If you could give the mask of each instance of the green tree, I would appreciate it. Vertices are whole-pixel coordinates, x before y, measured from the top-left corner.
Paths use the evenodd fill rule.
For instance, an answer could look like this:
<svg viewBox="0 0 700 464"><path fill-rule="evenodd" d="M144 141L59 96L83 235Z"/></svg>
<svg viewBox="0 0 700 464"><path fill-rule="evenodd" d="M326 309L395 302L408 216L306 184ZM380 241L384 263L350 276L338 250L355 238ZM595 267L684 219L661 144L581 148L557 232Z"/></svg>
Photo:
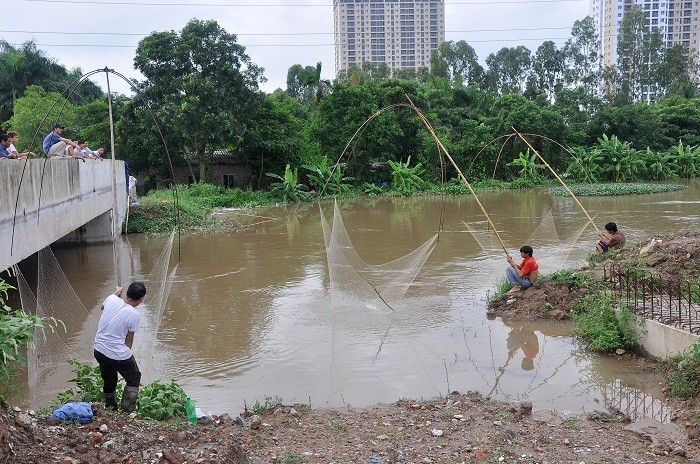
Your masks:
<svg viewBox="0 0 700 464"><path fill-rule="evenodd" d="M319 153L333 159L338 159L355 134L368 119L381 109L395 103L406 103L404 94L415 95L417 85L415 81L388 79L381 81L358 84L335 82L332 92L325 97L314 114L310 129L310 140L318 141ZM345 153L348 164L347 175L364 182L371 176L370 163L376 161L398 160L415 151L417 142L416 133L420 127L420 122L412 110L397 110L385 112L373 119L358 135ZM420 107L424 107L422 100L415 102Z"/></svg>
<svg viewBox="0 0 700 464"><path fill-rule="evenodd" d="M665 49L662 60L658 67L656 74L658 78L659 89L659 93L666 96L673 95L682 96L688 98L698 96L698 87L695 81L700 71L698 67L698 60L696 54L691 54L689 48L681 45L675 45L675 46Z"/></svg>
<svg viewBox="0 0 700 464"><path fill-rule="evenodd" d="M664 44L660 29L656 28L650 31L646 14L639 6L633 5L631 9L625 13L619 29L617 48L618 60L619 84L617 96L617 101L621 103L632 103L642 101L655 101L658 92L656 74L661 62Z"/></svg>
<svg viewBox="0 0 700 464"><path fill-rule="evenodd" d="M520 46L511 48L505 47L495 53L490 54L486 59L486 63L488 67L486 81L490 89L501 96L510 93L523 93L527 79L531 71L531 53L529 49L521 45Z"/></svg>
<svg viewBox="0 0 700 464"><path fill-rule="evenodd" d="M9 129L18 131L21 135L17 149L22 152L28 150L42 155L42 143L45 135L49 133L53 124L58 120L67 127L62 136L69 138L76 138L80 136L80 128L77 124L77 116L78 110L76 106L69 102L57 92L47 92L41 87L33 85L26 88L23 95L16 101L14 114L6 124Z"/></svg>
<svg viewBox="0 0 700 464"><path fill-rule="evenodd" d="M676 167L676 173L679 177L687 179L700 178L700 147L696 146L688 146L683 144L683 142L678 142L680 143L669 151L673 157Z"/></svg>
<svg viewBox="0 0 700 464"><path fill-rule="evenodd" d="M213 20L205 21L194 19L189 21L179 34L174 31L153 33L140 41L136 51L134 65L147 79L141 86L144 96L158 108L166 130L183 132L187 135L179 149L196 153L200 163L200 180L205 180L209 161L209 153L220 147L240 145L240 140L249 127L249 115L260 103L262 97L258 90L258 84L263 80L262 69L252 63L243 46L237 43L237 36L228 33Z"/></svg>
<svg viewBox="0 0 700 464"><path fill-rule="evenodd" d="M27 87L31 85L39 85L49 90L61 90L61 82L56 78L62 67L46 56L44 52L38 49L33 41L26 42L17 47L4 40L0 39L0 122L4 122L12 116L15 103L24 93Z"/></svg>
<svg viewBox="0 0 700 464"><path fill-rule="evenodd" d="M302 67L301 65L296 64L289 68L287 76L287 92L291 95L305 102L310 103L312 102L317 103L323 98L323 94L329 89L330 85L328 81L321 79L322 62L318 62L315 67L311 66Z"/></svg>
<svg viewBox="0 0 700 464"><path fill-rule="evenodd" d="M532 61L532 75L534 76L538 91L545 92L549 99L553 100L556 92L562 88L564 80L565 62L565 56L563 51L558 49L553 41L545 41L536 51Z"/></svg>
<svg viewBox="0 0 700 464"><path fill-rule="evenodd" d="M633 105L615 106L609 106L601 109L592 119L588 127L588 143L592 145L605 134L609 136L617 136L619 139L629 141L632 147L642 151L648 147L654 150L661 150L675 142L665 135L665 126L660 116L653 110L651 106L644 103L638 103Z"/></svg>
<svg viewBox="0 0 700 464"><path fill-rule="evenodd" d="M284 93L275 93L265 97L258 108L251 115L250 127L243 143L244 150L256 176L255 185L259 188L263 188L264 172L284 172L286 164L291 163L296 165L304 162L303 155L307 147L305 125L308 115L306 107L297 100Z"/></svg>
<svg viewBox="0 0 700 464"><path fill-rule="evenodd" d="M687 145L693 145L700 146L700 98L692 98L690 99L677 96L663 99L658 105L651 106L650 109L659 117L666 136L671 140L666 146L681 141Z"/></svg>
<svg viewBox="0 0 700 464"><path fill-rule="evenodd" d="M598 140L594 150L598 150L603 160L601 170L606 179L615 182L627 182L637 180L641 178L640 174L645 168L643 160L629 142L623 142L615 135L609 137L605 134Z"/></svg>
<svg viewBox="0 0 700 464"><path fill-rule="evenodd" d="M431 58L431 66L430 73L435 76L448 78L457 85L468 85L472 84L477 85L482 85L484 74L484 69L478 62L478 57L473 47L469 45L466 41L461 40L457 42L450 41L441 43L437 50L433 51Z"/></svg>
<svg viewBox="0 0 700 464"><path fill-rule="evenodd" d="M592 17L588 16L582 20L575 21L571 33L571 38L567 40L563 48L563 52L565 60L565 69L564 78L566 85L575 88L583 88L587 94L593 97L600 95L600 86L602 74L602 55L600 49L599 37Z"/></svg>
<svg viewBox="0 0 700 464"><path fill-rule="evenodd" d="M513 128L524 134L534 134L545 137L529 137L530 142L533 146L548 162L557 171L565 169L570 157L558 145L549 141L548 139L555 140L562 144L569 144L569 130L560 114L553 109L543 96L534 101L526 99L523 95L511 94L499 98L495 102L492 109L492 115L485 122L493 128L497 136L512 133ZM518 153L526 151L528 147L517 137L511 137L503 148L501 161L505 161L496 167L501 169L506 160L518 159ZM501 171L502 177L509 173Z"/></svg>

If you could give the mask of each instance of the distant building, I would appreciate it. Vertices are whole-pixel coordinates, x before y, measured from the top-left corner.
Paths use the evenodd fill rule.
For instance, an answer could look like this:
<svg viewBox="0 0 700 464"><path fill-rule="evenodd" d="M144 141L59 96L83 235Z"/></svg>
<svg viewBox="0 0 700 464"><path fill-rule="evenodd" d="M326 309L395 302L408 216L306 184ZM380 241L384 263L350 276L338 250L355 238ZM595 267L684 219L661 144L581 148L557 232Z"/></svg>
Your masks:
<svg viewBox="0 0 700 464"><path fill-rule="evenodd" d="M226 188L246 188L250 185L252 173L252 169L249 163L238 153L234 153L224 149L218 149L213 151L210 155L208 163L209 177L210 182L215 185L220 185ZM199 169L199 157L197 153L190 152L185 155L187 166L175 166L175 182L182 184L191 184L198 181Z"/></svg>
<svg viewBox="0 0 700 464"><path fill-rule="evenodd" d="M366 61L374 64L385 63L392 72L396 69L429 67L431 54L445 39L445 0L420 0L410 1L388 0L334 0L335 62L336 74L353 66L360 66Z"/></svg>
<svg viewBox="0 0 700 464"><path fill-rule="evenodd" d="M680 44L690 49L692 55L698 58L700 51L700 45L698 33L699 17L699 1L599 0L591 0L590 13L596 24L599 35L604 64L611 67L617 63L617 40L620 25L626 11L629 11L635 3L645 12L649 20L649 26L650 30L657 28L661 31L666 46L671 47Z"/></svg>

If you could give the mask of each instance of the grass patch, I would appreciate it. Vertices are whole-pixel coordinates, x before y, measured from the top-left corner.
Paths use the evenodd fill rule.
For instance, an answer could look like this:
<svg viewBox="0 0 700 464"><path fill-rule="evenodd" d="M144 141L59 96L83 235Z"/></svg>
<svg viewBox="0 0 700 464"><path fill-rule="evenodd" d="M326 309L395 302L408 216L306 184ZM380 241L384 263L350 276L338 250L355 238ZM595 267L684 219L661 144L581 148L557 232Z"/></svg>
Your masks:
<svg viewBox="0 0 700 464"><path fill-rule="evenodd" d="M283 399L281 397L277 396L274 397L266 396L263 403L256 399L255 403L251 407L252 412L259 415L264 413L269 410L273 409L282 404Z"/></svg>
<svg viewBox="0 0 700 464"><path fill-rule="evenodd" d="M675 191L685 188L685 186L678 184L661 184L639 183L609 183L605 184L574 184L568 186L573 193L578 196L610 196L619 195L646 194ZM549 189L551 195L564 197L569 195L563 187L553 187Z"/></svg>
<svg viewBox="0 0 700 464"><path fill-rule="evenodd" d="M637 346L637 339L634 329L634 318L631 312L624 307L620 308L620 316L616 315L615 308L616 302L610 294L603 291L598 291L585 296L573 307L572 316L574 323L573 335L578 338L587 349L598 352L612 352L619 348L628 349Z"/></svg>
<svg viewBox="0 0 700 464"><path fill-rule="evenodd" d="M670 371L667 376L667 382L670 394L677 397L688 398L695 397L700 391L700 343L695 343L688 352L681 355L675 356L668 360L668 364Z"/></svg>
<svg viewBox="0 0 700 464"><path fill-rule="evenodd" d="M543 283L548 282L568 284L570 288L574 287L579 288L589 287L593 284L595 279L588 274L581 272L575 272L577 271L563 269L547 274L543 274L537 281Z"/></svg>

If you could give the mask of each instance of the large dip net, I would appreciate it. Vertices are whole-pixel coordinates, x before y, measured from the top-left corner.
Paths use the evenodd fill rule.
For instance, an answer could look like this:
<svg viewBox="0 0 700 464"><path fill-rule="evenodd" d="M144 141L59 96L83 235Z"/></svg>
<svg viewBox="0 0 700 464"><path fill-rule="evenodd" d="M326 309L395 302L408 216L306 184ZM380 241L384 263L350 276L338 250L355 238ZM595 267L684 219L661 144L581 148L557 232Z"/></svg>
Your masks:
<svg viewBox="0 0 700 464"><path fill-rule="evenodd" d="M345 401L345 395L354 390L353 381L356 376L371 376L383 367L381 355L383 348L399 338L399 334L405 334L403 327L411 320L410 307L406 306L404 298L411 285L435 247L439 234L434 235L412 252L385 263L373 265L368 263L359 256L345 227L340 210L335 202L332 222L327 221L322 209L321 219L326 247L329 273L332 314L332 352L330 384L331 403L339 398ZM418 375L427 375L417 361Z"/></svg>
<svg viewBox="0 0 700 464"><path fill-rule="evenodd" d="M18 283L18 289L23 309L43 317L53 318L61 323L54 329L37 329L34 340L27 352L28 382L31 391L41 385L66 386L66 370L70 368L66 361L72 359L91 365L95 364L92 347L101 311L101 301L89 310L81 301L50 247L46 247L38 252L38 270L35 291L17 266L14 267ZM177 264L169 273L169 265L174 237L174 232L169 238L160 256L155 262L151 272L143 279L148 291L146 300L138 307L142 315L141 329L135 338L133 350L143 371L152 372L149 368L153 358L153 353L164 312L175 275Z"/></svg>

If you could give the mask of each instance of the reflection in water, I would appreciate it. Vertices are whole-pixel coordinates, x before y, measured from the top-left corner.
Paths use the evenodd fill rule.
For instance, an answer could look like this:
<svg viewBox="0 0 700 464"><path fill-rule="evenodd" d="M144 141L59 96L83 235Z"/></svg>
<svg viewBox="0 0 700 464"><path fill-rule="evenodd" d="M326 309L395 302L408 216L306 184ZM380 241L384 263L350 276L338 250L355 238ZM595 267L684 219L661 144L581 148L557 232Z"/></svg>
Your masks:
<svg viewBox="0 0 700 464"><path fill-rule="evenodd" d="M672 409L664 404L660 398L647 393L640 389L623 384L619 379L615 379L614 381L607 385L605 395L607 400L606 406L615 411L619 411L626 415L633 421L643 418L650 418L662 423L670 423L673 415Z"/></svg>
<svg viewBox="0 0 700 464"><path fill-rule="evenodd" d="M568 336L567 324L510 324L485 318L486 294L501 282L503 256L489 258L462 223L477 224L484 219L474 200L465 196L445 199L444 227L436 247L403 298L390 306L347 300L345 313L333 314L326 253L318 206L308 204L256 209L236 233L183 236L177 283L173 287L150 358L152 368L143 372L145 381L175 378L203 410L234 413L266 396L281 396L285 402L311 402L315 406L351 404L360 407L379 402L444 395L453 390L476 390L502 400L531 400L536 408L567 410L593 410L612 403L608 386L614 383L662 399L654 390L661 379L624 364L626 359L604 357L582 351ZM423 197L358 199L339 204L348 233L361 259L370 264L387 263L419 247L440 229L442 198ZM584 215L569 198L553 198L538 192L493 192L479 195L509 249L517 249L550 210L559 237L568 237L580 230ZM592 214L603 211L610 217L623 217L629 242L700 225L697 207L684 201L700 197L700 182L688 190L652 196L642 205L637 197L581 199ZM111 246L57 249L56 256L82 301L99 313L99 304L114 288ZM131 256L123 281L144 277L143 269L151 269L164 245L164 237L130 236L122 251ZM564 251L552 245L548 236L539 236L531 244L538 252L538 261ZM589 228L572 247L572 255L582 258L589 255L593 232ZM27 391L25 406L42 407L55 397L42 390ZM90 355L94 331L86 329L78 335L80 348ZM53 383L58 390L66 389L70 373ZM144 320L157 316L144 306ZM255 216L278 219L262 223ZM669 218L650 224L649 217ZM555 263L542 270L543 274L553 271Z"/></svg>
<svg viewBox="0 0 700 464"><path fill-rule="evenodd" d="M532 370L534 367L534 360L538 353L539 349L539 345L537 336L533 330L525 327L526 326L519 326L519 327L511 329L507 339L508 355L508 362L513 357L518 350L522 350L524 356L521 363L521 368L526 371Z"/></svg>

